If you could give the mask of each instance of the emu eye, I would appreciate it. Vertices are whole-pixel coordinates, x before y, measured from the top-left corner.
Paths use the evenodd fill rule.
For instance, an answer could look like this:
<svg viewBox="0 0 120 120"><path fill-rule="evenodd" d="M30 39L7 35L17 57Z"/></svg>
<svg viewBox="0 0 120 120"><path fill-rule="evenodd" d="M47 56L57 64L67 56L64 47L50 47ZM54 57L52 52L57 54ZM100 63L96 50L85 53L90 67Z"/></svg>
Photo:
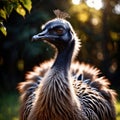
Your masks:
<svg viewBox="0 0 120 120"><path fill-rule="evenodd" d="M65 29L62 27L57 27L59 26L55 27L51 29L49 29L49 33L52 34L59 35L63 35L65 33Z"/></svg>
<svg viewBox="0 0 120 120"><path fill-rule="evenodd" d="M62 35L64 33L64 29L62 28L55 28L54 30L58 35Z"/></svg>

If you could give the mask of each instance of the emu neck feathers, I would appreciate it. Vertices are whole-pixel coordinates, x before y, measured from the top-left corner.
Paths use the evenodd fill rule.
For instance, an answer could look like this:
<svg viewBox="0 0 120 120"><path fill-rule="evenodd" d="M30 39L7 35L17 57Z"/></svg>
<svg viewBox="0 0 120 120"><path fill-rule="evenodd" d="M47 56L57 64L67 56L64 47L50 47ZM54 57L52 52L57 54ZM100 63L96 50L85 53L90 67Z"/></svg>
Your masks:
<svg viewBox="0 0 120 120"><path fill-rule="evenodd" d="M62 51L59 47L58 52L58 54L54 63L52 67L53 70L53 68L59 71L64 72L65 75L67 75L70 67L72 56L75 44L75 42L73 39L72 42L71 40L69 44L68 42L67 48L66 46Z"/></svg>

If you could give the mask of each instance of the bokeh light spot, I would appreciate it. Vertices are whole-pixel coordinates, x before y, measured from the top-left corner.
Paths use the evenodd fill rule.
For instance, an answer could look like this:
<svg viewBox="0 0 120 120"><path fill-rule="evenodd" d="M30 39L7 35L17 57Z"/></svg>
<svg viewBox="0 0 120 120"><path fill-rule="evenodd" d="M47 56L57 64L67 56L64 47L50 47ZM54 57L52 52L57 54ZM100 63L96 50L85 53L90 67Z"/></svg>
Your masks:
<svg viewBox="0 0 120 120"><path fill-rule="evenodd" d="M86 0L86 2L88 6L96 9L96 10L100 10L103 6L103 4L102 0Z"/></svg>
<svg viewBox="0 0 120 120"><path fill-rule="evenodd" d="M76 5L79 5L81 1L82 0L72 0L72 3Z"/></svg>

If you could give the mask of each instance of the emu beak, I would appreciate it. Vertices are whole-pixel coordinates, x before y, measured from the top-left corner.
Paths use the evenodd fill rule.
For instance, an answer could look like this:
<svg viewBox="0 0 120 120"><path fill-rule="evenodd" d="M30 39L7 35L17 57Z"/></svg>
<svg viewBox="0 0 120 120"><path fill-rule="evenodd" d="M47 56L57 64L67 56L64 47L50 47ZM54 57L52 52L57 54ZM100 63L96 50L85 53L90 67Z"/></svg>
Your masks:
<svg viewBox="0 0 120 120"><path fill-rule="evenodd" d="M35 34L32 38L32 41L40 40L41 39L45 39L45 35L47 34L47 30L45 30L41 32L36 35Z"/></svg>
<svg viewBox="0 0 120 120"><path fill-rule="evenodd" d="M47 30L45 30L41 32L36 35L35 34L32 38L32 41L43 40L47 40L47 41L51 40L55 40L54 39L59 37L54 35L49 34Z"/></svg>

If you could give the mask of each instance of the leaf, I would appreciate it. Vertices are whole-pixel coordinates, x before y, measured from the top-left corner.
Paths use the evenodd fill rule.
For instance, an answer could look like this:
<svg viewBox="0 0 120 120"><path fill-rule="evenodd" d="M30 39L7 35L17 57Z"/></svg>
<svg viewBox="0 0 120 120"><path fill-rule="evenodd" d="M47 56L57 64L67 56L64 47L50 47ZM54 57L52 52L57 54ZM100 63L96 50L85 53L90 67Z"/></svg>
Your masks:
<svg viewBox="0 0 120 120"><path fill-rule="evenodd" d="M4 10L6 13L6 15L8 18L11 13L13 9L13 5L11 4L4 6Z"/></svg>
<svg viewBox="0 0 120 120"><path fill-rule="evenodd" d="M20 1L25 8L30 12L31 8L32 8L32 4L31 0L20 0Z"/></svg>
<svg viewBox="0 0 120 120"><path fill-rule="evenodd" d="M2 9L0 9L0 17L1 17L5 19L6 19L6 12Z"/></svg>
<svg viewBox="0 0 120 120"><path fill-rule="evenodd" d="M7 33L6 28L3 24L3 22L0 22L0 30L6 37Z"/></svg>
<svg viewBox="0 0 120 120"><path fill-rule="evenodd" d="M16 12L24 17L26 13L25 9L21 6L23 5L18 5L17 9L16 7Z"/></svg>

